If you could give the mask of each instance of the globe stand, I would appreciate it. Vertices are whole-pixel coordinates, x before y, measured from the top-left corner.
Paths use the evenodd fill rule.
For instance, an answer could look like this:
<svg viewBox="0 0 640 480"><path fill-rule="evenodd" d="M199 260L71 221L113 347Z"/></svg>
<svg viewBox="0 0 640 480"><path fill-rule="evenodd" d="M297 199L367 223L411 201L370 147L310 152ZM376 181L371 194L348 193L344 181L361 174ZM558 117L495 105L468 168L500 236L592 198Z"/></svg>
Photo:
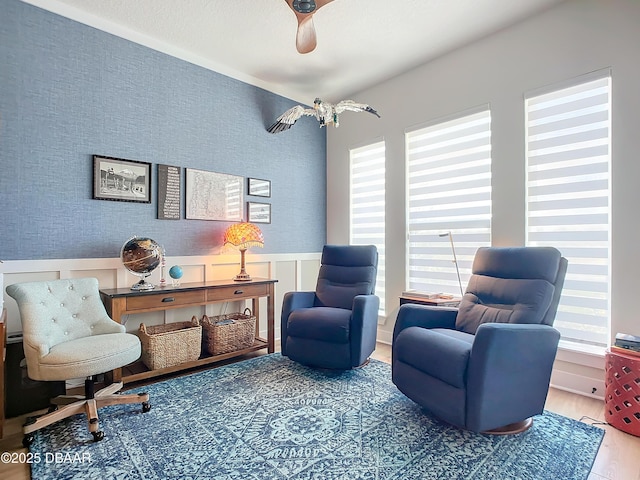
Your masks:
<svg viewBox="0 0 640 480"><path fill-rule="evenodd" d="M138 291L145 291L154 289L155 287L152 283L145 281L148 276L143 276L140 281L132 285L131 290Z"/></svg>

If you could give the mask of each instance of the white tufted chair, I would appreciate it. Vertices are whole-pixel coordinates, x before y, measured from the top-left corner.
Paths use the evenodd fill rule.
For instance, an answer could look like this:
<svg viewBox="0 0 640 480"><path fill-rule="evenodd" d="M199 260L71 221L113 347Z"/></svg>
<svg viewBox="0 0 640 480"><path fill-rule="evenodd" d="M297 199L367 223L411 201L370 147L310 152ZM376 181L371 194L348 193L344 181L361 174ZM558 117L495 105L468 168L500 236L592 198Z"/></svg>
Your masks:
<svg viewBox="0 0 640 480"><path fill-rule="evenodd" d="M87 377L85 384L85 396L62 396L52 399L48 414L28 419L23 428L24 435L23 444L26 448L34 439L33 432L75 414L86 413L88 420L88 427L96 442L105 436L99 429L97 409L103 406L119 404L141 403L143 412L150 411L149 394L121 394L117 393L123 386L122 382L112 384L98 391L94 392L94 376L105 373L135 361L140 357L141 351L140 341L136 335L126 333L125 328L109 317L100 298L97 278L75 279L20 283L6 286L7 293L17 301L23 328L23 344L29 377L34 380L47 381L63 381L76 378Z"/></svg>

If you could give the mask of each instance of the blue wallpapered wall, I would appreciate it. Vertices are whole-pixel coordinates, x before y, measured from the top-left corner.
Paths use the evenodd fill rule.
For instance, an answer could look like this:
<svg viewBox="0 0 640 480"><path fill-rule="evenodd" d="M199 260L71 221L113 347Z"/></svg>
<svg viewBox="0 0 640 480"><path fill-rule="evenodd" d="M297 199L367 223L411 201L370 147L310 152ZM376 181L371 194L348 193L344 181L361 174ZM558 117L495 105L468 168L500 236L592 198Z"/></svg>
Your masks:
<svg viewBox="0 0 640 480"><path fill-rule="evenodd" d="M290 131L273 136L265 130L293 101L15 0L0 0L0 199L0 260L117 257L125 240L134 235L149 236L164 245L169 255L193 255L217 253L222 245L222 235L229 222L184 220L184 197L181 220L157 220L156 163L272 180L272 198L248 197L244 200L265 201L272 204L272 224L261 224L265 239L264 253L320 252L326 238L326 133L314 122L300 122ZM152 204L92 200L93 153L153 163Z"/></svg>

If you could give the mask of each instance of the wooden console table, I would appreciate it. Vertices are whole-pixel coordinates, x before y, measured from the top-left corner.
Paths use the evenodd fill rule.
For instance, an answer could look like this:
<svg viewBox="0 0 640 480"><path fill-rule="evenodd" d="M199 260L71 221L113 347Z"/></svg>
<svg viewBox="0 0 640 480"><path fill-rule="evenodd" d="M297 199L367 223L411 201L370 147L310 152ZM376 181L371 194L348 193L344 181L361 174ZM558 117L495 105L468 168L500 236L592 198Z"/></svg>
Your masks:
<svg viewBox="0 0 640 480"><path fill-rule="evenodd" d="M166 310L217 303L252 299L252 313L259 319L259 298L267 297L267 339L259 338L259 322L256 322L256 338L252 346L228 353L210 356L203 352L199 359L169 367L150 371L140 361L113 372L114 381L133 382L217 362L266 348L269 354L274 352L274 285L278 280L256 278L247 282L236 282L228 280L190 283L184 283L177 287L170 286L158 287L149 291L135 291L128 288L110 289L100 289L100 295L108 313L114 321L121 323L123 315Z"/></svg>

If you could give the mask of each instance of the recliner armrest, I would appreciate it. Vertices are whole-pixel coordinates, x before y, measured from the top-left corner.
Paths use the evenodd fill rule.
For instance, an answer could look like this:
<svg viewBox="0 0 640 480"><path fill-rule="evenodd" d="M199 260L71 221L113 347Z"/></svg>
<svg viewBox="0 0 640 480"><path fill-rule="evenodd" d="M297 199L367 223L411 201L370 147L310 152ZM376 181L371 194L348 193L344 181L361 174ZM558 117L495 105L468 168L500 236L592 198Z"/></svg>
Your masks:
<svg viewBox="0 0 640 480"><path fill-rule="evenodd" d="M315 291L295 291L285 293L283 299L281 317L281 354L286 355L287 328L289 315L296 309L309 308L314 307L315 297Z"/></svg>
<svg viewBox="0 0 640 480"><path fill-rule="evenodd" d="M315 296L315 291L296 291L294 292L288 292L284 295L282 304L283 308L282 312L284 317L286 311L286 317L294 310L301 308L310 308L314 306Z"/></svg>
<svg viewBox="0 0 640 480"><path fill-rule="evenodd" d="M358 295L354 297L352 311L352 319L359 319L360 322L363 319L374 318L377 325L377 321L380 299L375 295Z"/></svg>
<svg viewBox="0 0 640 480"><path fill-rule="evenodd" d="M487 363L493 361L491 357L495 357L494 360L503 359L510 354L513 354L514 359L509 359L508 364L513 365L514 362L533 363L540 361L540 356L544 354L555 354L560 337L560 333L552 327L544 324L517 324L495 323L486 323L479 326L474 339L472 351L472 356L475 356L474 362L483 362L488 367Z"/></svg>
<svg viewBox="0 0 640 480"><path fill-rule="evenodd" d="M353 367L363 364L366 360L371 351L375 350L375 346L377 334L378 317L378 313L380 301L378 296L374 295L358 295L354 297L350 325L351 357Z"/></svg>
<svg viewBox="0 0 640 480"><path fill-rule="evenodd" d="M456 307L440 307L415 304L402 304L399 309L393 333L393 341L403 329L414 326L425 328L438 328L455 329L455 322L458 310Z"/></svg>
<svg viewBox="0 0 640 480"><path fill-rule="evenodd" d="M473 343L467 371L467 428L476 431L480 431L501 426L486 424L491 421L486 409L515 410L513 421L523 420L517 409L523 407L525 416L542 412L548 389L549 381L560 337L560 333L552 327L544 324L519 324L487 323L479 326Z"/></svg>

